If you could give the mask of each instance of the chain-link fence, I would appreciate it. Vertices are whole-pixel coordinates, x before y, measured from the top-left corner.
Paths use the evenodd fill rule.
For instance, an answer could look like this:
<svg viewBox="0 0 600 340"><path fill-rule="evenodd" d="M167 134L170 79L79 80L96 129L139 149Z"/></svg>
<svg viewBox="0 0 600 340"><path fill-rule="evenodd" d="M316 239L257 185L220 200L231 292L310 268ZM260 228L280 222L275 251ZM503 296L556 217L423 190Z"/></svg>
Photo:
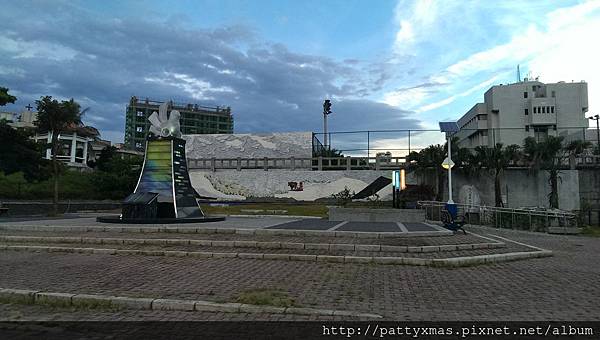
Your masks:
<svg viewBox="0 0 600 340"><path fill-rule="evenodd" d="M380 153L395 157L404 157L412 151L418 151L431 145L444 144L446 139L446 135L438 130L423 130L407 129L403 130L376 130L329 132L326 137L324 133L313 133L313 152L334 149L348 156L360 156L373 157ZM549 136L563 137L565 145L573 140L589 141L594 145L598 145L598 131L594 129L578 127L564 127L553 125L528 125L520 128L472 128L462 129L452 136L459 138L459 146L467 148L473 148L477 146L493 146L500 142L506 145L515 144L522 145L525 138L532 137L539 142Z"/></svg>

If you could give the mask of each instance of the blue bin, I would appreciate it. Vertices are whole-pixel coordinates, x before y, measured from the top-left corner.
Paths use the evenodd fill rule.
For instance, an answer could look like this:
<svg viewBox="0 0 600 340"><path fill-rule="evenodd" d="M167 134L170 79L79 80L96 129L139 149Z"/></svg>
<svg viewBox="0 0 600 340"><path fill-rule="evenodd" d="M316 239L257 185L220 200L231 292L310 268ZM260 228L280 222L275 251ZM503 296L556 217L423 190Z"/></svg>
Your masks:
<svg viewBox="0 0 600 340"><path fill-rule="evenodd" d="M446 209L452 217L454 219L456 219L458 211L458 206L455 204L450 204L446 203L445 207Z"/></svg>

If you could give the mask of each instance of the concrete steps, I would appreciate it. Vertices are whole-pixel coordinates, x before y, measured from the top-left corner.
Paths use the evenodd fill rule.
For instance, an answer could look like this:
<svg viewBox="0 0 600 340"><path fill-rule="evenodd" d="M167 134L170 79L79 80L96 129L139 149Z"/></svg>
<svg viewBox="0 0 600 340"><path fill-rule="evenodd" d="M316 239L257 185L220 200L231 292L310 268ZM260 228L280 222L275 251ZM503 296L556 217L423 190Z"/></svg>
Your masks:
<svg viewBox="0 0 600 340"><path fill-rule="evenodd" d="M47 231L41 232L31 231L5 232L0 235L0 250L10 251L55 252L87 254L137 255L150 256L186 256L200 258L223 258L353 263L394 264L440 266L461 266L512 260L516 259L549 256L550 252L540 249L473 234L462 237L458 235L441 240L437 237L411 238L409 243L406 238L394 238L390 245L389 239L357 238L344 238L332 236L310 236L310 242L302 242L302 237L285 235L258 235L212 234L208 237L204 234L187 237L183 234L174 235L166 233L151 234L126 232L104 234L80 232L60 232L61 236L50 236ZM461 241L454 244L453 237Z"/></svg>

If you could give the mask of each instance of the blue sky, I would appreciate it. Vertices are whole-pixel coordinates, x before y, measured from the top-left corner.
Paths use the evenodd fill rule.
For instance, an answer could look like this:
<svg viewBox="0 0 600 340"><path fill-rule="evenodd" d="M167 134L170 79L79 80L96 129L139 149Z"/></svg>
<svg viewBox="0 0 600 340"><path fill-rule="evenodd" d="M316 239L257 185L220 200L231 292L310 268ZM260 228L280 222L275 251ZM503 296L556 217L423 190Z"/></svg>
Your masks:
<svg viewBox="0 0 600 340"><path fill-rule="evenodd" d="M436 128L438 120L457 119L482 98L484 93L491 85L516 81L516 65L521 64L521 73L540 77L541 82L584 80L588 81L590 112L598 113L597 99L600 94L599 47L594 43L600 30L600 1L385 1L254 1L15 1L4 4L0 19L0 85L9 87L20 101L2 109L18 111L43 95L74 99L91 108L84 121L99 128L103 137L119 143L123 138L125 105L131 95L167 100L231 106L234 113L236 132L299 131L321 131L321 103L326 96L334 101L330 129L336 131L382 129Z"/></svg>

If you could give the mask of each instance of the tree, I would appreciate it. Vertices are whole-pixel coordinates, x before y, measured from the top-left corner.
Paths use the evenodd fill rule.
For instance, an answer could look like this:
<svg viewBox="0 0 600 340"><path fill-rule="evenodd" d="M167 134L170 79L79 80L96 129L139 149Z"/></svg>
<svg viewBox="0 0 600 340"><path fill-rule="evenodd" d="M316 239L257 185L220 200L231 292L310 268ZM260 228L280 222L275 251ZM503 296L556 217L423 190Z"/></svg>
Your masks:
<svg viewBox="0 0 600 340"><path fill-rule="evenodd" d="M81 125L81 117L83 113L79 104L72 99L60 102L50 96L43 96L40 100L36 100L38 114L36 124L39 130L43 132L47 132L51 134L51 140L50 144L51 148L53 177L54 181L53 210L55 216L58 212L58 193L60 166L57 158L60 145L58 135L63 132L69 127Z"/></svg>
<svg viewBox="0 0 600 340"><path fill-rule="evenodd" d="M0 106L3 106L9 103L13 103L15 102L17 98L16 97L9 94L8 93L9 89L4 87L0 87Z"/></svg>
<svg viewBox="0 0 600 340"><path fill-rule="evenodd" d="M592 144L590 141L576 140L572 140L565 146L565 150L571 155L576 156L583 153L584 151L592 146Z"/></svg>
<svg viewBox="0 0 600 340"><path fill-rule="evenodd" d="M313 157L333 157L331 158L340 157L344 157L342 151L332 148L330 149L322 148L315 152Z"/></svg>
<svg viewBox="0 0 600 340"><path fill-rule="evenodd" d="M495 207L502 207L503 203L501 195L501 179L506 168L519 159L519 152L520 146L514 144L504 147L502 143L497 143L494 147L478 146L474 149L474 154L471 161L471 166L475 169L481 169L485 168L487 171L494 179Z"/></svg>
<svg viewBox="0 0 600 340"><path fill-rule="evenodd" d="M122 199L131 193L135 188L140 172L143 161L142 157L136 156L122 159L117 152L117 148L113 146L107 146L101 151L98 160L94 163L96 171L92 173L92 182L97 189L104 197L114 199Z"/></svg>
<svg viewBox="0 0 600 340"><path fill-rule="evenodd" d="M541 169L545 170L549 173L550 194L548 195L550 208L559 208L558 199L558 185L560 169L561 159L564 155L563 142L563 137L548 136L546 139L538 142L532 137L527 137L524 141L524 158L529 163L530 171L537 172Z"/></svg>
<svg viewBox="0 0 600 340"><path fill-rule="evenodd" d="M29 181L45 179L43 170L46 166L46 160L41 157L41 149L39 145L30 139L30 135L28 131L15 129L9 125L4 121L0 121L0 171L8 175L18 172L23 172L25 179Z"/></svg>
<svg viewBox="0 0 600 340"><path fill-rule="evenodd" d="M445 170L441 166L441 164L444 160L446 156L446 151L443 145L439 144L435 145L431 145L417 152L414 151L409 154L406 159L408 164L408 170L413 171L417 174L424 174L432 172L435 174L436 201L442 201L443 197L443 186Z"/></svg>

